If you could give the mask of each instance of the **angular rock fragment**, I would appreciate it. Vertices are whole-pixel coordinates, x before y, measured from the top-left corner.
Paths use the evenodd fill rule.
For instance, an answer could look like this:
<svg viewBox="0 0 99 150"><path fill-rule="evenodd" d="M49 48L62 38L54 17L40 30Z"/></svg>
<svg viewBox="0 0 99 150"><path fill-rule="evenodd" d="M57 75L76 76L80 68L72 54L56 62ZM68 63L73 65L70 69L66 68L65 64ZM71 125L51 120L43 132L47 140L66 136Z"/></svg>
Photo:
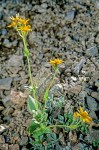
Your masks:
<svg viewBox="0 0 99 150"><path fill-rule="evenodd" d="M87 96L86 99L89 110L96 111L98 110L98 104L95 99L90 96Z"/></svg>
<svg viewBox="0 0 99 150"><path fill-rule="evenodd" d="M86 50L86 55L89 56L93 56L93 57L97 55L98 54L98 50L96 46L95 46L93 47L92 47Z"/></svg>
<svg viewBox="0 0 99 150"><path fill-rule="evenodd" d="M17 67L22 66L23 62L23 56L13 55L8 61L8 66L10 66Z"/></svg>
<svg viewBox="0 0 99 150"><path fill-rule="evenodd" d="M9 78L0 79L0 90L10 90L12 81L12 78L11 77L7 77Z"/></svg>
<svg viewBox="0 0 99 150"><path fill-rule="evenodd" d="M75 14L75 10L71 10L73 11L68 12L66 17L66 21L71 22L73 21Z"/></svg>
<svg viewBox="0 0 99 150"><path fill-rule="evenodd" d="M82 59L76 66L73 70L73 71L75 74L79 74L85 62L86 62L85 59Z"/></svg>

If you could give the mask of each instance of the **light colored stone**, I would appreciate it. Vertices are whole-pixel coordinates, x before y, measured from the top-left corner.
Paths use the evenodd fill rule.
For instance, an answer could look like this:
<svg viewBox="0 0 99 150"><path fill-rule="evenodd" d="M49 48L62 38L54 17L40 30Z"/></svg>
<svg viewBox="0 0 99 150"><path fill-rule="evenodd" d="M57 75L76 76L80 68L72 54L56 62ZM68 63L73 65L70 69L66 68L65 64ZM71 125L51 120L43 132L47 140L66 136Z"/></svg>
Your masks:
<svg viewBox="0 0 99 150"><path fill-rule="evenodd" d="M20 150L19 145L17 144L11 144L13 145L9 145L9 150Z"/></svg>
<svg viewBox="0 0 99 150"><path fill-rule="evenodd" d="M27 93L17 92L13 90L11 90L10 99L13 105L16 105L17 108L21 108L23 106L26 101L28 96Z"/></svg>
<svg viewBox="0 0 99 150"><path fill-rule="evenodd" d="M1 134L0 137L0 144L6 143L5 142L5 140L3 136Z"/></svg>
<svg viewBox="0 0 99 150"><path fill-rule="evenodd" d="M4 132L6 129L3 125L0 125L0 133Z"/></svg>
<svg viewBox="0 0 99 150"><path fill-rule="evenodd" d="M98 54L98 50L96 46L95 46L93 47L92 47L86 50L86 55L90 56L94 56L93 57L97 55Z"/></svg>
<svg viewBox="0 0 99 150"><path fill-rule="evenodd" d="M0 90L10 90L12 81L12 79L13 78L10 77L6 78L0 79Z"/></svg>
<svg viewBox="0 0 99 150"><path fill-rule="evenodd" d="M10 59L8 61L8 66L9 66L12 67L10 66L17 67L24 65L23 64L23 56L13 55L12 55Z"/></svg>

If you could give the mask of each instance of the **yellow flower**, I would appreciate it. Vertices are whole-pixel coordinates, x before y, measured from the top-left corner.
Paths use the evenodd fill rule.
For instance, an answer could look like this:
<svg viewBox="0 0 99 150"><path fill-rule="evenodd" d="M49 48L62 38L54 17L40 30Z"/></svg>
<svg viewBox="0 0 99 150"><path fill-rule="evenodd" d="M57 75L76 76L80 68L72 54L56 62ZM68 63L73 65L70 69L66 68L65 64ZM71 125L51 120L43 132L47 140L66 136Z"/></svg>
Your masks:
<svg viewBox="0 0 99 150"><path fill-rule="evenodd" d="M20 30L26 33L26 32L31 31L31 26L29 25L26 26L22 26L17 29Z"/></svg>
<svg viewBox="0 0 99 150"><path fill-rule="evenodd" d="M17 15L16 13L16 17L12 17L14 16L10 17L10 18L12 21L10 25L7 27L14 27L18 30L20 30L26 33L29 31L31 31L31 27L32 26L28 25L27 24L29 20L29 19L20 18L18 13Z"/></svg>
<svg viewBox="0 0 99 150"><path fill-rule="evenodd" d="M63 61L59 59L53 59L55 60L50 60L50 64L53 66L54 65L58 65L63 63Z"/></svg>
<svg viewBox="0 0 99 150"><path fill-rule="evenodd" d="M84 121L82 122L91 123L92 122L92 118L89 116L87 112L83 110L84 109L80 107L80 111L79 109L78 112L74 112L74 117L77 119L79 117Z"/></svg>
<svg viewBox="0 0 99 150"><path fill-rule="evenodd" d="M14 22L14 20L9 26L8 24L9 29L11 27L16 27L17 26L17 22Z"/></svg>
<svg viewBox="0 0 99 150"><path fill-rule="evenodd" d="M27 19L27 20L23 18L20 18L19 21L20 24L26 25L30 19Z"/></svg>

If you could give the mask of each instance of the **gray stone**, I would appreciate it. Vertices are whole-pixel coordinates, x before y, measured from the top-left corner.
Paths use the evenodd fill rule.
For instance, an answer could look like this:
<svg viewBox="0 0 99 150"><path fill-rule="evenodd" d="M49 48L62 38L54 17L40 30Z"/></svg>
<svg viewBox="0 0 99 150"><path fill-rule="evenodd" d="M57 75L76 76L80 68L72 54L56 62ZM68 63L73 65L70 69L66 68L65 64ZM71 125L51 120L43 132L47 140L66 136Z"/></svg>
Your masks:
<svg viewBox="0 0 99 150"><path fill-rule="evenodd" d="M0 106L0 111L4 110L4 107L2 106Z"/></svg>
<svg viewBox="0 0 99 150"><path fill-rule="evenodd" d="M29 150L25 147L22 147L22 150Z"/></svg>
<svg viewBox="0 0 99 150"><path fill-rule="evenodd" d="M90 135L93 141L99 139L99 130L96 130L92 128L90 131Z"/></svg>
<svg viewBox="0 0 99 150"><path fill-rule="evenodd" d="M47 3L43 3L42 5L41 3L41 7L46 9L47 7Z"/></svg>
<svg viewBox="0 0 99 150"><path fill-rule="evenodd" d="M10 96L6 96L3 100L2 98L3 105L6 107L10 106L11 105Z"/></svg>
<svg viewBox="0 0 99 150"><path fill-rule="evenodd" d="M39 13L45 13L46 11L46 9L41 7L39 7L38 10Z"/></svg>
<svg viewBox="0 0 99 150"><path fill-rule="evenodd" d="M98 119L95 112L93 111L92 110L89 114L89 115L92 119L96 119L97 120Z"/></svg>
<svg viewBox="0 0 99 150"><path fill-rule="evenodd" d="M3 133L6 129L3 125L0 125L0 134Z"/></svg>
<svg viewBox="0 0 99 150"><path fill-rule="evenodd" d="M95 4L96 8L99 9L99 4L98 0L97 0Z"/></svg>
<svg viewBox="0 0 99 150"><path fill-rule="evenodd" d="M14 47L17 46L18 41L16 40L15 39L12 43L12 44Z"/></svg>
<svg viewBox="0 0 99 150"><path fill-rule="evenodd" d="M60 74L61 73L63 73L64 72L66 68L65 64L61 64L59 67Z"/></svg>
<svg viewBox="0 0 99 150"><path fill-rule="evenodd" d="M98 50L96 46L95 46L93 47L92 47L86 50L86 55L89 56L93 56L93 57L97 55L98 54Z"/></svg>
<svg viewBox="0 0 99 150"><path fill-rule="evenodd" d="M24 137L22 136L20 143L21 146L27 145L28 141L28 137Z"/></svg>
<svg viewBox="0 0 99 150"><path fill-rule="evenodd" d="M12 78L11 77L7 77L9 78L0 79L0 90L10 90L12 81Z"/></svg>
<svg viewBox="0 0 99 150"><path fill-rule="evenodd" d="M95 86L98 87L99 90L99 81L98 79L95 83Z"/></svg>
<svg viewBox="0 0 99 150"><path fill-rule="evenodd" d="M12 44L8 39L4 39L3 44L5 47L10 48L11 48Z"/></svg>
<svg viewBox="0 0 99 150"><path fill-rule="evenodd" d="M17 67L22 66L23 62L23 56L13 55L8 61L8 66L10 66Z"/></svg>
<svg viewBox="0 0 99 150"><path fill-rule="evenodd" d="M91 96L99 101L99 92L93 92L92 91Z"/></svg>
<svg viewBox="0 0 99 150"><path fill-rule="evenodd" d="M1 13L0 11L0 21L2 19L3 15L2 11Z"/></svg>
<svg viewBox="0 0 99 150"><path fill-rule="evenodd" d="M71 10L73 11L68 12L66 17L66 21L71 22L73 21L75 14L75 10Z"/></svg>
<svg viewBox="0 0 99 150"><path fill-rule="evenodd" d="M1 35L6 35L7 34L7 30L6 29L2 29L1 33L3 34Z"/></svg>
<svg viewBox="0 0 99 150"><path fill-rule="evenodd" d="M0 144L6 143L5 142L4 138L1 134L0 136Z"/></svg>
<svg viewBox="0 0 99 150"><path fill-rule="evenodd" d="M55 84L50 90L49 95L53 95L58 97L59 96L63 93L63 88L61 84Z"/></svg>
<svg viewBox="0 0 99 150"><path fill-rule="evenodd" d="M9 150L11 149L14 150L20 150L19 145L17 144L12 145L14 144L10 145L9 146Z"/></svg>
<svg viewBox="0 0 99 150"><path fill-rule="evenodd" d="M86 101L87 99L87 104L89 109L93 111L97 111L98 109L98 105L94 98L93 98L90 96L85 97L87 98Z"/></svg>
<svg viewBox="0 0 99 150"><path fill-rule="evenodd" d="M82 59L75 67L73 71L75 74L79 74L85 62L86 62L85 59Z"/></svg>
<svg viewBox="0 0 99 150"><path fill-rule="evenodd" d="M8 144L0 144L0 150L10 150L8 148Z"/></svg>

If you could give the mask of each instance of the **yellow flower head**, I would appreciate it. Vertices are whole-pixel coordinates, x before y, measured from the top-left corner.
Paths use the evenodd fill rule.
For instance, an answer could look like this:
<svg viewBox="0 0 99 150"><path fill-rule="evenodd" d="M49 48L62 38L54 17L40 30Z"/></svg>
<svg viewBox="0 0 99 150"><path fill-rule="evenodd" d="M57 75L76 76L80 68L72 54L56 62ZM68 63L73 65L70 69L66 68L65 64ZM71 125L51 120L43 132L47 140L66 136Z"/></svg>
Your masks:
<svg viewBox="0 0 99 150"><path fill-rule="evenodd" d="M31 31L31 26L29 25L26 26L22 26L17 29L20 30L26 33L26 32Z"/></svg>
<svg viewBox="0 0 99 150"><path fill-rule="evenodd" d="M54 66L56 65L56 66L63 63L63 61L59 59L53 59L55 60L50 60L50 63L53 67Z"/></svg>
<svg viewBox="0 0 99 150"><path fill-rule="evenodd" d="M31 31L31 26L26 24L29 22L29 19L20 18L18 13L17 15L16 13L16 17L12 17L14 16L10 17L10 18L12 21L10 25L7 27L13 27L17 29L18 30L20 30L24 32L24 33L28 33L26 32Z"/></svg>
<svg viewBox="0 0 99 150"><path fill-rule="evenodd" d="M82 122L91 123L92 122L92 118L89 116L87 112L82 109L84 108L79 107L81 108L77 111L79 112L74 112L74 117L77 119L79 117L84 121Z"/></svg>

